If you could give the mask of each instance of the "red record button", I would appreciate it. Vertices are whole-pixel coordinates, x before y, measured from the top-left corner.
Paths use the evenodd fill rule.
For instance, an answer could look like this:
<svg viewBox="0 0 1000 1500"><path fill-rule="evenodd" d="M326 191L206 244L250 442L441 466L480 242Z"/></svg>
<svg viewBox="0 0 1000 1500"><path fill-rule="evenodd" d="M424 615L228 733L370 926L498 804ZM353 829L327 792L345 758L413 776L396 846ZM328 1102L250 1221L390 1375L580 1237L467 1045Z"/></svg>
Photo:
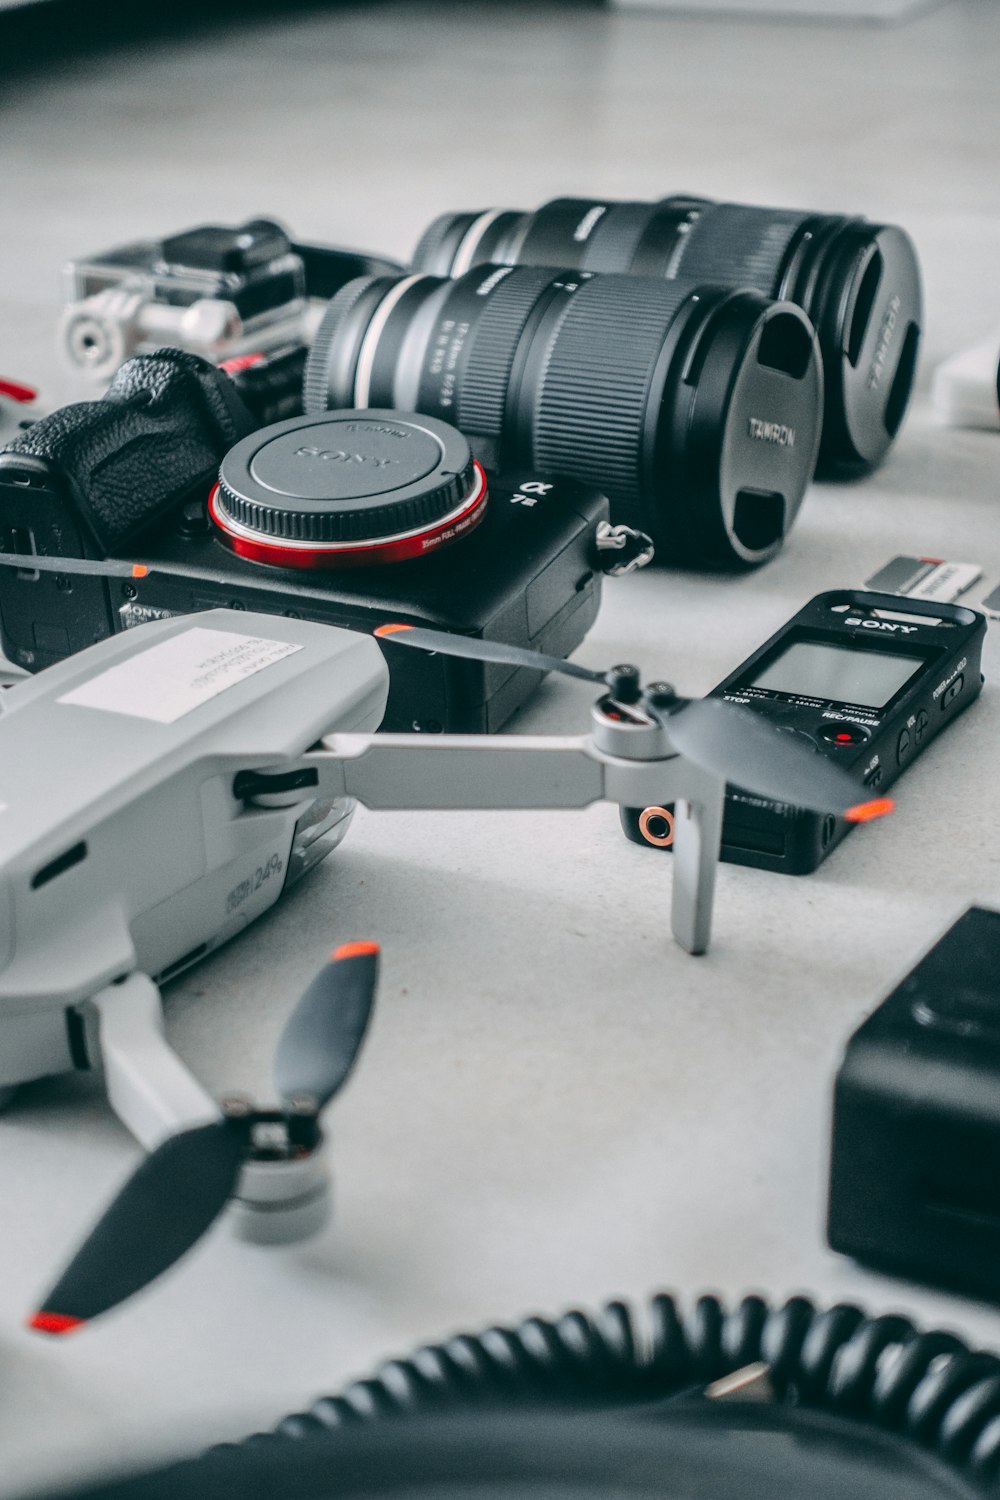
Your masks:
<svg viewBox="0 0 1000 1500"><path fill-rule="evenodd" d="M860 726L842 721L828 721L818 728L818 735L828 743L845 747L855 746L864 743L869 739L870 735L868 730Z"/></svg>

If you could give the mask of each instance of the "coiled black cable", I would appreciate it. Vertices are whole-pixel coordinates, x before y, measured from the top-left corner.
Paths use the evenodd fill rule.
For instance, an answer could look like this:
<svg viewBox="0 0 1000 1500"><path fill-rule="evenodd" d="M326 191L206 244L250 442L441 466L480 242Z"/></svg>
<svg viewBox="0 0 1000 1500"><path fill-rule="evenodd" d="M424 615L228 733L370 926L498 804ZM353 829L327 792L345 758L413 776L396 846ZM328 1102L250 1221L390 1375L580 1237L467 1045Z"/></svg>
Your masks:
<svg viewBox="0 0 1000 1500"><path fill-rule="evenodd" d="M654 1295L639 1315L621 1301L610 1302L597 1316L575 1309L554 1320L533 1316L514 1328L493 1327L477 1335L462 1334L381 1365L373 1376L317 1401L309 1411L287 1416L273 1432L248 1438L247 1444L269 1444L372 1423L422 1415L445 1416L499 1408L617 1408L671 1397L761 1361L768 1365L777 1400L850 1418L915 1442L990 1493L1000 1493L1000 1357L972 1350L955 1334L920 1330L903 1315L866 1316L857 1306L842 1303L822 1310L802 1296L774 1308L753 1294L729 1311L715 1296L702 1296L685 1318L672 1295Z"/></svg>

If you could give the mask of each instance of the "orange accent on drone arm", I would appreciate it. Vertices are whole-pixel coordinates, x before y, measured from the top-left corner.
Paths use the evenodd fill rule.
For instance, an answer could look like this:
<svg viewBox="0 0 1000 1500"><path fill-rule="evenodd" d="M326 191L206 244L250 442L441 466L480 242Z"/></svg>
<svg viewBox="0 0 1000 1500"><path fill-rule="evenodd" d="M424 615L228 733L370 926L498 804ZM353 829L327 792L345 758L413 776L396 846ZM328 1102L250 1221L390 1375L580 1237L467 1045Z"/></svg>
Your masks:
<svg viewBox="0 0 1000 1500"><path fill-rule="evenodd" d="M896 806L893 799L886 797L867 801L847 809L843 815L848 822L855 823L862 823L879 818L892 812Z"/></svg>
<svg viewBox="0 0 1000 1500"><path fill-rule="evenodd" d="M28 1322L28 1326L35 1330L54 1335L61 1335L75 1330L83 1325L86 1320L82 1318L70 1315L44 1311L38 1311Z"/></svg>
<svg viewBox="0 0 1000 1500"><path fill-rule="evenodd" d="M331 958L337 960L360 956L377 955L380 951L379 944L372 942L359 941L341 945L332 951Z"/></svg>
<svg viewBox="0 0 1000 1500"><path fill-rule="evenodd" d="M392 623L378 627L374 632L375 637L385 637L400 632L409 630L414 628L413 626L401 623Z"/></svg>
<svg viewBox="0 0 1000 1500"><path fill-rule="evenodd" d="M149 574L149 569L147 565L139 564L132 564L132 577L139 579L144 578Z"/></svg>

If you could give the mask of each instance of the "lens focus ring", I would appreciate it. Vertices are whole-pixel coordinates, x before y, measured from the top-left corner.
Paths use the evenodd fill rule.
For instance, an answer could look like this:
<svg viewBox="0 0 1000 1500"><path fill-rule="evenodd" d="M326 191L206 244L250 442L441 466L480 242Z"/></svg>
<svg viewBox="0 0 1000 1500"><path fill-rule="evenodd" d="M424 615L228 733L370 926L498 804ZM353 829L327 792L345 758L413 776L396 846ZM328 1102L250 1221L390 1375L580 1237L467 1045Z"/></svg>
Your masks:
<svg viewBox="0 0 1000 1500"><path fill-rule="evenodd" d="M546 471L599 474L603 485L633 512L641 505L640 476L651 377L664 345L665 334L678 308L691 294L691 286L651 279L607 277L587 282L568 300L558 328L549 341L549 351L536 400L533 461Z"/></svg>
<svg viewBox="0 0 1000 1500"><path fill-rule="evenodd" d="M503 423L508 385L512 367L524 328L541 295L553 282L554 274L550 269L522 268L506 276L486 301L474 332L465 377L458 394L457 424L461 430L487 437L499 437Z"/></svg>
<svg viewBox="0 0 1000 1500"><path fill-rule="evenodd" d="M795 234L811 215L798 211L763 209L731 204L718 204L704 210L685 236L683 252L676 259L672 269L675 276L694 277L701 281L752 288L772 296L776 295L779 275Z"/></svg>

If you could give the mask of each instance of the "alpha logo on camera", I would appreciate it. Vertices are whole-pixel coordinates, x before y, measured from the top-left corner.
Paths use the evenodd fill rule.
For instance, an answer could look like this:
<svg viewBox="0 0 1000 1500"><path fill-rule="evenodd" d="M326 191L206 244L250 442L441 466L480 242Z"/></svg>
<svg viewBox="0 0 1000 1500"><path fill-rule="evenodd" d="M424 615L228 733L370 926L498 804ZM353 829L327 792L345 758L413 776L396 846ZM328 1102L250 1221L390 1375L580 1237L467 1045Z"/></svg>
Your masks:
<svg viewBox="0 0 1000 1500"><path fill-rule="evenodd" d="M751 439L789 448L794 447L795 441L795 429L780 423L762 420L751 415L748 419L748 434Z"/></svg>

